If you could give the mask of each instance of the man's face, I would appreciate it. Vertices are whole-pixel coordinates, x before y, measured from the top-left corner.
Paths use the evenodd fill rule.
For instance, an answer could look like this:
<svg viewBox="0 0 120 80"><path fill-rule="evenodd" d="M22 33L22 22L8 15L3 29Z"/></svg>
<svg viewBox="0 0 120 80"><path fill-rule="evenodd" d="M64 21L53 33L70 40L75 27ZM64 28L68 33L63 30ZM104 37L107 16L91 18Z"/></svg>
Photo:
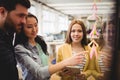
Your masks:
<svg viewBox="0 0 120 80"><path fill-rule="evenodd" d="M7 12L4 7L0 7L0 27L1 29L4 25L4 21L5 22L7 16Z"/></svg>
<svg viewBox="0 0 120 80"><path fill-rule="evenodd" d="M25 25L26 21L26 17L28 13L27 8L19 4L17 4L15 10L13 10L9 12L6 20L6 24L11 27L8 27L11 29L15 32L19 33L20 32L22 27Z"/></svg>

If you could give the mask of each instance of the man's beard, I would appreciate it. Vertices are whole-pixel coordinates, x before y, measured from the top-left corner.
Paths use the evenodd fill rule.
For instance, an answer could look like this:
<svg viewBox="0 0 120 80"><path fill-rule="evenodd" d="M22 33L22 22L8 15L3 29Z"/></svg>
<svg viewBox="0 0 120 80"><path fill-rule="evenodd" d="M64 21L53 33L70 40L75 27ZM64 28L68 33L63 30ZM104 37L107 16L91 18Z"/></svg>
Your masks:
<svg viewBox="0 0 120 80"><path fill-rule="evenodd" d="M4 30L9 33L14 33L15 31L15 27L13 26L15 26L13 22L7 18L5 21L4 26Z"/></svg>
<svg viewBox="0 0 120 80"><path fill-rule="evenodd" d="M16 33L14 32L19 33L21 32L21 29L16 30L15 26L16 27L19 26L23 27L25 25L23 24L22 23L16 26L12 21L12 20L8 18L5 20L4 27L5 31L7 31L9 33Z"/></svg>

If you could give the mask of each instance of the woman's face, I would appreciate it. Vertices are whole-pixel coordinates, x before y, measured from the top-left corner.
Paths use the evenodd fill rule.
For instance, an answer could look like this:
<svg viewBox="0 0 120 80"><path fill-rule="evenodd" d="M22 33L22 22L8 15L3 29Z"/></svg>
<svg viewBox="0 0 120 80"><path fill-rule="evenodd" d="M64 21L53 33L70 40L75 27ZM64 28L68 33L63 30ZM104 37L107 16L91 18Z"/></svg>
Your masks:
<svg viewBox="0 0 120 80"><path fill-rule="evenodd" d="M24 28L25 35L30 39L34 39L37 35L38 31L38 25L37 20L33 17L28 17L26 22L26 26Z"/></svg>
<svg viewBox="0 0 120 80"><path fill-rule="evenodd" d="M107 25L107 26L104 33L103 34L104 40L105 38L105 43L109 45L111 45L113 41L113 34L114 36L113 31L113 24L111 24Z"/></svg>
<svg viewBox="0 0 120 80"><path fill-rule="evenodd" d="M72 42L76 43L80 43L83 38L83 31L81 25L78 24L74 24L72 27L71 32L71 36Z"/></svg>

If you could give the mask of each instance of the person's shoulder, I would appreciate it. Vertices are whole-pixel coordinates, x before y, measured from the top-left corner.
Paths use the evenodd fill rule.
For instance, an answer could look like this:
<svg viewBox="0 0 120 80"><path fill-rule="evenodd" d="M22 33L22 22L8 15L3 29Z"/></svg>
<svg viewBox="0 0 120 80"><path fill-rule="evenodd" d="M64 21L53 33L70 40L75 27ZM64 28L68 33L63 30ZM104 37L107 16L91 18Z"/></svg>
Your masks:
<svg viewBox="0 0 120 80"><path fill-rule="evenodd" d="M84 46L85 50L89 50L88 45L86 45Z"/></svg>
<svg viewBox="0 0 120 80"><path fill-rule="evenodd" d="M65 43L60 46L62 47L67 47L71 45L67 43L66 43Z"/></svg>
<svg viewBox="0 0 120 80"><path fill-rule="evenodd" d="M15 46L15 51L24 51L25 49L25 47L21 44L19 44Z"/></svg>
<svg viewBox="0 0 120 80"><path fill-rule="evenodd" d="M15 48L20 47L25 47L21 44L19 44L15 46Z"/></svg>
<svg viewBox="0 0 120 80"><path fill-rule="evenodd" d="M71 47L71 45L67 43L63 43L65 44L60 45L59 50L61 49L64 50L62 49L67 49Z"/></svg>
<svg viewBox="0 0 120 80"><path fill-rule="evenodd" d="M18 54L25 55L23 54L27 55L25 54L31 54L31 51L27 49L24 45L20 44L19 44L15 46L15 50L14 48L16 54Z"/></svg>
<svg viewBox="0 0 120 80"><path fill-rule="evenodd" d="M5 39L6 35L6 33L2 30L0 28L0 40L1 40Z"/></svg>

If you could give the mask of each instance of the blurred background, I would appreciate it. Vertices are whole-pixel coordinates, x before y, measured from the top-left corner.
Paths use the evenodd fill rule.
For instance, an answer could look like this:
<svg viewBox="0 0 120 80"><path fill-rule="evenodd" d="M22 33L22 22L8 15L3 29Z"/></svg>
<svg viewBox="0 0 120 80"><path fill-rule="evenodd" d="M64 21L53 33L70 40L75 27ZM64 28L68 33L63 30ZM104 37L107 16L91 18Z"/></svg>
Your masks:
<svg viewBox="0 0 120 80"><path fill-rule="evenodd" d="M115 11L115 0L31 0L32 4L32 6L29 10L29 11L37 16L39 20L39 33L37 34L41 34L45 36L51 36L52 33L55 36L53 37L49 37L52 39L47 39L52 41L53 39L51 38L58 39L56 38L60 39L65 37L64 35L62 36L58 34L64 34L66 31L68 27L71 20L75 19L79 19L83 20L88 30L89 29L91 28L91 23L96 22L91 19L93 19L92 16L95 12L96 14L96 20L100 23L101 21L108 20L111 14L113 14ZM101 24L99 24L98 25L99 28Z"/></svg>
<svg viewBox="0 0 120 80"><path fill-rule="evenodd" d="M116 7L115 8L116 1L114 0L30 0L32 4L31 8L29 10L30 13L32 13L38 17L39 23L38 21L39 29L38 35L42 35L47 43L48 45L48 50L51 54L55 55L56 52L60 44L64 43L64 42L66 35L67 30L71 21L71 20L75 19L79 19L83 21L86 27L88 35L87 36L89 39L89 34L93 27L94 23L97 23L96 28L99 33L101 32L101 27L103 22L111 19L111 15L115 13ZM96 36L93 37L97 38Z"/></svg>

